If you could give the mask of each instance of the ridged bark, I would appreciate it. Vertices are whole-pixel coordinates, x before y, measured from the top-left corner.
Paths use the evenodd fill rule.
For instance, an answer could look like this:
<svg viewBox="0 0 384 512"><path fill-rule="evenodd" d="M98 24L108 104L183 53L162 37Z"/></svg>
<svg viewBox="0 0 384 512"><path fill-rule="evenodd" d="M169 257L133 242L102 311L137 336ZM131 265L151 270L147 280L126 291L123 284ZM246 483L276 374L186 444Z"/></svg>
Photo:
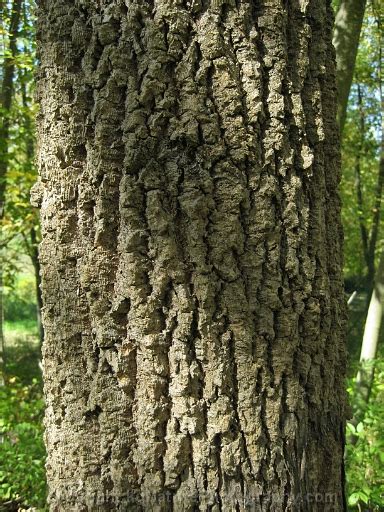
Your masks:
<svg viewBox="0 0 384 512"><path fill-rule="evenodd" d="M161 0L143 1L41 0L38 13L40 57L39 181L32 192L34 202L41 205L43 238L41 256L44 307L47 470L52 511L307 511L345 510L343 495L344 372L345 363L340 204L338 195L339 159L331 5L324 0L204 1Z"/></svg>

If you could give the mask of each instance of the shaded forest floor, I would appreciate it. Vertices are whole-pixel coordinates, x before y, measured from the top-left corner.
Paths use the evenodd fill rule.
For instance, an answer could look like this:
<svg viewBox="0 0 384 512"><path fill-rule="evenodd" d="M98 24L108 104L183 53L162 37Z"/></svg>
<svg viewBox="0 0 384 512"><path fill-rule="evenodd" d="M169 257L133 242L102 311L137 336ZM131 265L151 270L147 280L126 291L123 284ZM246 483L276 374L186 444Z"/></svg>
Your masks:
<svg viewBox="0 0 384 512"><path fill-rule="evenodd" d="M39 362L41 358L36 322L28 320L29 321L5 322L4 328L5 338L5 354L7 373L12 376L17 378L23 383L30 384L34 378L41 382L42 378L41 371L39 367Z"/></svg>
<svg viewBox="0 0 384 512"><path fill-rule="evenodd" d="M45 505L46 498L45 465L45 450L43 440L43 420L44 404L42 390L42 375L39 367L40 353L36 322L26 320L15 322L6 322L4 331L5 341L6 385L0 388L0 512L22 511L27 510L37 512L48 510Z"/></svg>

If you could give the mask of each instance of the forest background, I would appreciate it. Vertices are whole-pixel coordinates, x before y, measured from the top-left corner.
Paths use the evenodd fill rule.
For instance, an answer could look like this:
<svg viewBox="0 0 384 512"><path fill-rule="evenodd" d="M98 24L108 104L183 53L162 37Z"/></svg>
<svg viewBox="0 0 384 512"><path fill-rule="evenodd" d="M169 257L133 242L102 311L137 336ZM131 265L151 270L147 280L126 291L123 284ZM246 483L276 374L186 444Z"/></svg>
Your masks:
<svg viewBox="0 0 384 512"><path fill-rule="evenodd" d="M40 237L38 213L30 204L30 190L36 178L35 154L35 119L39 109L34 101L34 72L37 64L34 28L34 3L28 0L0 1L0 215L1 219L0 250L0 510L45 510L45 493L43 423L44 406L40 363L40 349L44 334L40 319L41 299L39 288L38 242ZM345 293L349 303L348 346L349 360L347 385L351 400L351 419L347 426L347 444L346 455L348 503L351 511L384 511L384 330L380 328L382 313L380 290L384 289L384 245L382 196L384 181L384 157L383 78L384 4L378 0L369 0L366 5L353 78L342 135L342 179L341 190L345 245ZM363 338L370 357L361 369L360 357ZM334 2L337 13L341 2ZM372 290L376 301L371 300Z"/></svg>

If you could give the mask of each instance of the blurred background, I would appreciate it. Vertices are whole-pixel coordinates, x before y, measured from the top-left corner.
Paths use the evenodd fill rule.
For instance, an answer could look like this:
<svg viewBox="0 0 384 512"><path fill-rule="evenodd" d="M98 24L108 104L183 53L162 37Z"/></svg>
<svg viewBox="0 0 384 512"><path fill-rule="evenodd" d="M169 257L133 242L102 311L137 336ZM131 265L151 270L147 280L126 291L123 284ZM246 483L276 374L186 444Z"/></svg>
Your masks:
<svg viewBox="0 0 384 512"><path fill-rule="evenodd" d="M1 221L0 244L0 510L45 510L46 483L44 473L43 410L40 346L44 335L40 320L41 299L39 289L38 245L40 237L38 213L29 203L30 189L36 178L34 159L35 145L35 118L37 107L34 101L34 71L37 63L34 38L34 3L27 0L0 1L0 209ZM346 433L346 461L348 505L351 511L382 511L384 507L384 331L381 327L384 283L384 243L382 193L384 182L383 56L384 26L384 6L382 1L339 1L334 3L336 17L335 38L336 53L341 52L343 30L359 41L357 52L350 50L342 63L353 78L342 126L342 173L341 194L343 206L342 212L345 237L345 292L349 310L347 341L349 359L347 387L350 398L351 412ZM360 8L362 23L353 24L344 10L354 5Z"/></svg>

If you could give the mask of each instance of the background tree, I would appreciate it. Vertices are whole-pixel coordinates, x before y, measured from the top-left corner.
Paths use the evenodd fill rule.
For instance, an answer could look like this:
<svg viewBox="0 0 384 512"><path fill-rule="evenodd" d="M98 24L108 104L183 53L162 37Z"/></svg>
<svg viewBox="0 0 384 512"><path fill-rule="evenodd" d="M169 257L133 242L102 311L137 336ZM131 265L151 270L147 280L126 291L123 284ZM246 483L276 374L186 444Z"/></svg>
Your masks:
<svg viewBox="0 0 384 512"><path fill-rule="evenodd" d="M37 110L32 97L34 87L32 77L35 60L33 5L26 0L11 4L4 3L2 60L3 64L2 85L3 110L0 159L0 175L2 202L0 256L1 270L6 285L16 276L16 271L19 266L20 254L29 254L35 270L37 305L37 313L39 319L41 304L41 294L39 288L39 265L37 256L39 237L39 223L36 210L31 207L29 197L30 189L36 178L36 171L34 163L34 118ZM7 16L7 5L9 9L9 16ZM42 331L40 327L40 336L42 340ZM16 260L12 257L16 253Z"/></svg>
<svg viewBox="0 0 384 512"><path fill-rule="evenodd" d="M2 220L4 211L5 190L9 156L8 152L10 123L10 114L14 88L15 60L17 52L17 40L19 27L21 8L21 0L14 0L11 7L9 15L9 22L8 45L3 43L2 48L4 53L3 66L1 72L1 85L0 108L1 115L0 130L0 221ZM3 275L1 267L0 269L0 365L1 381L4 381L4 344L3 321ZM1 19L5 18L8 13L6 4L2 2L1 7ZM5 34L5 27L2 27L3 37Z"/></svg>
<svg viewBox="0 0 384 512"><path fill-rule="evenodd" d="M376 14L370 2L364 23L348 110L348 115L343 138L343 169L342 192L344 201L343 218L345 233L346 276L360 276L361 284L370 288L373 282L378 249L377 242L380 238L381 203L383 183L382 146L382 102L381 98L382 84L382 30L377 23L378 16L383 17L381 6Z"/></svg>
<svg viewBox="0 0 384 512"><path fill-rule="evenodd" d="M382 117L383 105L382 77L383 61L383 30L382 26L383 10L381 4L369 3L363 27L353 86L351 94L343 142L343 174L342 191L344 202L343 217L345 229L345 250L346 260L345 269L347 281L352 280L355 286L366 292L366 308L361 308L361 313L352 315L359 327L356 338L364 339L363 353L373 352L367 345L378 346L378 336L371 337L372 332L379 334L379 329L371 330L369 326L372 322L366 322L367 334L363 336L363 327L370 297L375 302L379 294L372 294L374 279L379 282L383 279L379 276L375 277L377 262L382 246L381 233L380 229L382 194L384 175L383 142L383 121ZM380 312L381 308L377 304L372 306L371 311ZM373 321L376 326L380 325L381 316ZM359 351L359 345L353 349ZM371 313L368 318L373 318Z"/></svg>
<svg viewBox="0 0 384 512"><path fill-rule="evenodd" d="M77 3L63 0L39 4L40 92L39 155L40 180L34 188L34 201L42 206L43 239L41 253L44 298L47 469L52 509L131 508L135 510L244 510L247 497L261 510L293 510L296 501L319 493L324 502L310 504L312 510L324 510L326 495L337 510L345 510L342 475L344 415L344 315L338 194L339 160L336 118L334 54L331 44L332 12L328 2L318 0L295 4L212 1L208 3L141 2Z"/></svg>
<svg viewBox="0 0 384 512"><path fill-rule="evenodd" d="M337 61L337 75L338 99L339 103L338 108L338 115L341 133L343 132L345 121L349 94L353 78L356 56L358 51L360 35L366 6L366 0L336 0L337 10L333 34L333 43L336 49Z"/></svg>
<svg viewBox="0 0 384 512"><path fill-rule="evenodd" d="M349 503L351 510L381 510L384 505L383 497L382 464L384 411L383 406L383 341L381 325L382 318L383 254L381 227L381 208L383 169L382 81L383 29L383 5L379 2L368 2L360 43L354 80L350 97L343 141L343 217L346 243L345 252L346 283L350 290L358 290L357 298L351 307L349 334L350 374L356 374L359 355L360 363L357 378L351 380L349 387L354 416L348 424L347 450L346 454Z"/></svg>
<svg viewBox="0 0 384 512"><path fill-rule="evenodd" d="M381 9L372 4L372 16L376 26L376 31L372 34L376 38L375 45L377 49L376 82L378 91L377 98L379 105L379 124L377 128L378 147L377 154L378 163L377 180L374 197L371 234L368 238L363 216L363 196L361 186L361 180L360 159L356 163L357 187L360 211L360 224L364 252L368 270L368 282L372 290L365 326L360 358L361 366L357 379L358 391L367 403L368 402L373 380L373 363L377 356L378 343L383 313L384 263L384 247L382 250L378 267L375 273L375 251L379 233L381 210L382 192L384 180L384 122L383 113L384 109L383 72L383 43L384 39L383 26L384 16L382 16ZM360 85L358 85L358 91L361 133L361 137L364 138L365 128L365 114L362 103L362 95Z"/></svg>

